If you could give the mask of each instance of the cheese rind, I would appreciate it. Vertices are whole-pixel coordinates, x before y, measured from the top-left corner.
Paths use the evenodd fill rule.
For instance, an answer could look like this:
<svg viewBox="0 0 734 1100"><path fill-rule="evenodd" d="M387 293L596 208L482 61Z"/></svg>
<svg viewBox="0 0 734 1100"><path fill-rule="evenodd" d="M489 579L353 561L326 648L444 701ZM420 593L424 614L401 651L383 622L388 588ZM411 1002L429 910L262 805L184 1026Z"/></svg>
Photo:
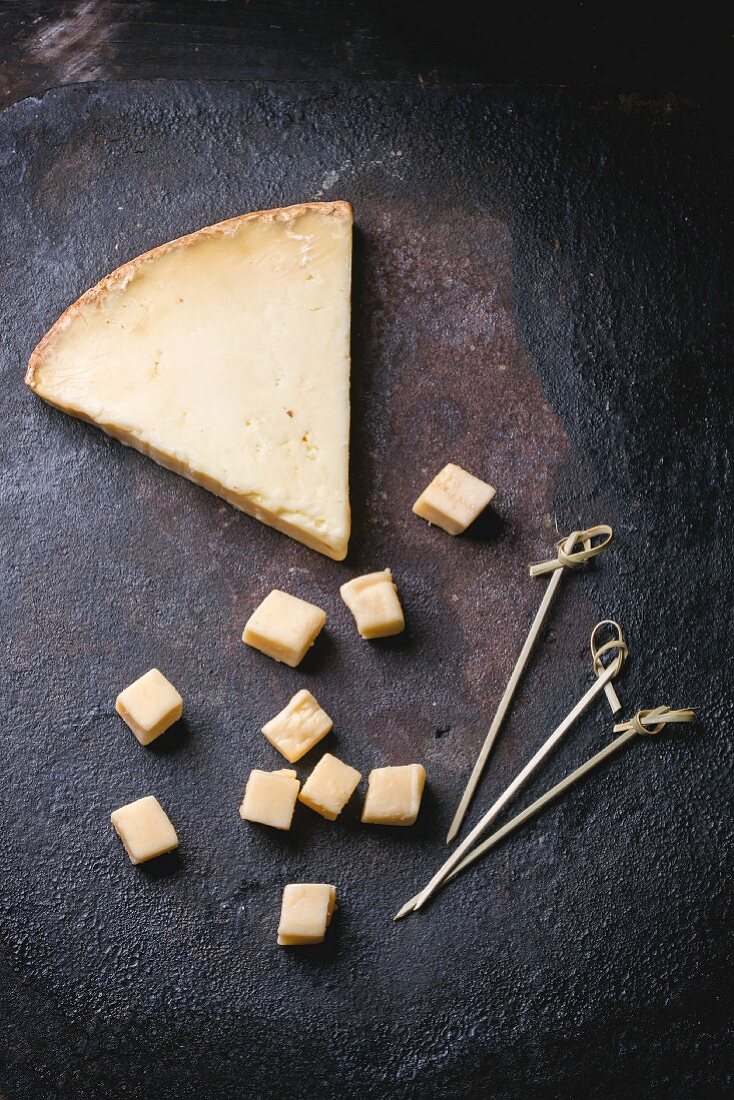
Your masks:
<svg viewBox="0 0 734 1100"><path fill-rule="evenodd" d="M283 893L281 911L277 936L278 944L286 946L315 944L322 942L336 906L336 890L333 885L312 883L306 884L286 884Z"/></svg>
<svg viewBox="0 0 734 1100"><path fill-rule="evenodd" d="M299 664L325 624L326 616L323 610L306 601L274 588L255 610L246 624L242 637L242 641L279 662L295 667Z"/></svg>
<svg viewBox="0 0 734 1100"><path fill-rule="evenodd" d="M240 817L245 820L285 831L290 829L294 810L300 784L295 771L283 769L271 772L254 769L250 774L245 787L244 798L239 810Z"/></svg>
<svg viewBox="0 0 734 1100"><path fill-rule="evenodd" d="M153 668L131 684L118 695L115 704L116 711L132 731L141 745L147 745L162 734L174 723L180 719L183 711L183 699L175 688L158 669Z"/></svg>
<svg viewBox="0 0 734 1100"><path fill-rule="evenodd" d="M451 535L461 534L474 522L495 496L496 490L490 485L451 462L445 466L421 494L413 506L413 512L430 523L440 527Z"/></svg>
<svg viewBox="0 0 734 1100"><path fill-rule="evenodd" d="M262 732L268 741L291 763L297 762L332 730L333 722L309 691L303 689L296 693L284 709L262 727Z"/></svg>
<svg viewBox="0 0 734 1100"><path fill-rule="evenodd" d="M414 824L417 818L421 803L426 777L425 769L419 764L374 769L369 775L367 793L364 804L361 819L365 823L406 826Z"/></svg>
<svg viewBox="0 0 734 1100"><path fill-rule="evenodd" d="M348 490L349 409L349 353L352 210L346 202L319 202L242 215L160 246L117 269L70 306L32 353L25 382L46 401L99 427L266 523L338 561L346 556L350 525Z"/></svg>
<svg viewBox="0 0 734 1100"><path fill-rule="evenodd" d="M405 627L404 615L390 568L355 578L341 586L340 591L342 598L352 613L359 633L365 640L395 635L402 632Z"/></svg>
<svg viewBox="0 0 734 1100"><path fill-rule="evenodd" d="M361 773L327 752L320 760L304 784L298 797L300 801L328 820L335 820L344 808L356 789L361 779Z"/></svg>
<svg viewBox="0 0 734 1100"><path fill-rule="evenodd" d="M122 842L133 864L145 862L178 847L179 841L175 830L169 818L154 796L148 796L123 806L111 813L111 821Z"/></svg>

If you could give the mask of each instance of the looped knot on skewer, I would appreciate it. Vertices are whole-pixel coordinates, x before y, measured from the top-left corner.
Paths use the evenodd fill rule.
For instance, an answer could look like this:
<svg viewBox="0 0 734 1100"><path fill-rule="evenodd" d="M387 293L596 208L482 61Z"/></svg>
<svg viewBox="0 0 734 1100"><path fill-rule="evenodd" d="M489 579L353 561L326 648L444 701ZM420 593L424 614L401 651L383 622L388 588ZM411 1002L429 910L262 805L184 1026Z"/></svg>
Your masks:
<svg viewBox="0 0 734 1100"><path fill-rule="evenodd" d="M529 571L531 576L537 576L553 572L562 568L578 568L605 550L613 539L613 529L608 524L600 524L587 529L575 531L557 543L557 554L555 558L531 565ZM592 539L601 537L602 541L593 545ZM580 545L582 549L574 549Z"/></svg>
<svg viewBox="0 0 734 1100"><path fill-rule="evenodd" d="M595 675L599 677L604 673L605 667L602 658L604 654L618 651L615 660L616 664L614 676L619 674L629 654L629 650L623 635L621 627L615 620L604 620L597 623L592 632L590 640L590 647L593 659L593 667ZM599 646L596 640L597 632L607 626L613 627L616 632L616 637Z"/></svg>
<svg viewBox="0 0 734 1100"><path fill-rule="evenodd" d="M689 723L695 721L695 712L690 709L673 710L665 705L654 709L641 709L627 722L616 724L613 728L615 733L633 731L642 735L656 735L662 732L668 723Z"/></svg>

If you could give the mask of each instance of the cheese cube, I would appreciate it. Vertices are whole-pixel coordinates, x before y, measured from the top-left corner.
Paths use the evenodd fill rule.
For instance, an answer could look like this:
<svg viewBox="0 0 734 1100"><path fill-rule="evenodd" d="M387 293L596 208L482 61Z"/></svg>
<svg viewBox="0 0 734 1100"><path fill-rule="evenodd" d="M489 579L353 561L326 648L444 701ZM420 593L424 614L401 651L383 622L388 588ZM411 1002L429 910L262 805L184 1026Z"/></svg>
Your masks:
<svg viewBox="0 0 734 1100"><path fill-rule="evenodd" d="M263 726L261 731L270 743L291 763L295 763L329 733L333 727L333 722L309 691L301 689L281 712Z"/></svg>
<svg viewBox="0 0 734 1100"><path fill-rule="evenodd" d="M299 664L323 627L326 620L325 612L311 603L276 589L264 599L251 616L246 625L242 637L244 642L278 661L295 668Z"/></svg>
<svg viewBox="0 0 734 1100"><path fill-rule="evenodd" d="M358 785L361 778L360 772L327 753L321 759L305 783L298 797L300 801L329 820L335 820L346 805Z"/></svg>
<svg viewBox="0 0 734 1100"><path fill-rule="evenodd" d="M407 826L414 824L419 812L426 776L425 769L418 763L405 766L387 767L372 770L368 779L368 789L363 808L361 819L364 823Z"/></svg>
<svg viewBox="0 0 734 1100"><path fill-rule="evenodd" d="M111 821L123 844L133 864L138 864L154 858L178 847L179 841L173 825L155 797L147 796L122 807L111 813Z"/></svg>
<svg viewBox="0 0 734 1100"><path fill-rule="evenodd" d="M363 638L370 639L395 635L403 631L405 626L404 615L390 569L386 569L355 578L341 586L340 593L355 619L358 631Z"/></svg>
<svg viewBox="0 0 734 1100"><path fill-rule="evenodd" d="M130 685L118 695L115 704L115 709L132 731L141 744L147 745L163 733L182 716L183 700L179 693L157 668L153 668Z"/></svg>
<svg viewBox="0 0 734 1100"><path fill-rule="evenodd" d="M451 535L458 535L474 522L495 496L496 490L488 484L454 464L450 463L443 468L419 497L413 506L413 512L431 523L440 527Z"/></svg>
<svg viewBox="0 0 734 1100"><path fill-rule="evenodd" d="M323 884L288 884L284 888L277 940L279 945L304 945L322 942L336 905L336 890L333 885Z"/></svg>
<svg viewBox="0 0 734 1100"><path fill-rule="evenodd" d="M239 810L240 818L283 830L290 829L297 796L300 785L295 771L283 770L268 772L255 769L251 772L246 784L244 798Z"/></svg>

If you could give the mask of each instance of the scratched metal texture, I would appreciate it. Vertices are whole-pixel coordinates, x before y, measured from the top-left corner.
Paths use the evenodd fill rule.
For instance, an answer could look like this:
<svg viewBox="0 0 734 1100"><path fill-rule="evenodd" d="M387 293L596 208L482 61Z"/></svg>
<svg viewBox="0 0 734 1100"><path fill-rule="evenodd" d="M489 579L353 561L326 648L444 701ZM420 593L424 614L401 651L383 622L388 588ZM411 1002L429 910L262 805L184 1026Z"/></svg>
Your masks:
<svg viewBox="0 0 734 1100"><path fill-rule="evenodd" d="M581 97L558 91L152 83L71 87L21 102L0 116L2 283L0 658L2 662L0 785L0 1090L7 1100L54 1097L335 1098L717 1097L732 1094L732 705L725 663L731 660L731 350L726 331L730 287L728 134L721 119L693 103ZM322 197L351 199L356 211L353 323L353 536L348 561L334 564L266 528L92 428L45 406L21 384L29 351L65 306L118 263L168 239L243 211ZM493 756L473 814L501 790L592 679L586 638L598 617L620 618L632 653L619 687L628 711L662 702L698 708L698 727L638 743L442 894L425 912L395 926L390 917L437 865L454 808L546 581L530 579L526 564L546 556L560 531L603 520L615 525L615 546L588 571L568 578ZM415 829L360 827L359 800L334 824L300 806L288 836L244 824L236 813L248 770L281 763L258 730L300 686L311 688L336 722L326 747L359 768L422 760L429 785ZM328 629L299 670L280 667L239 641L249 611L275 585L324 606ZM496 506L466 537L453 539L410 514L414 497L446 460L455 460L498 486ZM144 750L112 712L116 692L152 664L167 672L186 698L185 721ZM337 589L351 575L388 565L394 570L409 624L403 637L371 645L359 639ZM281 888L298 879L335 882L341 907L323 947L285 952L274 944ZM134 868L109 825L110 809L152 792L170 813L182 840L178 854ZM607 704L593 710L533 782L518 807L609 740Z"/></svg>

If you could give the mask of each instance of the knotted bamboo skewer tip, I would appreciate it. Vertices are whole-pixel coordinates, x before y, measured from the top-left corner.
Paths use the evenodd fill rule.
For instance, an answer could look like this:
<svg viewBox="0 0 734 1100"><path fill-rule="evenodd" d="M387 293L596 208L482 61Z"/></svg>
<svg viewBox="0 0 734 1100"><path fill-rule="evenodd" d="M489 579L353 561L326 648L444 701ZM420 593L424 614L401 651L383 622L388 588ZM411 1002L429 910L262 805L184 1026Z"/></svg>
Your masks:
<svg viewBox="0 0 734 1100"><path fill-rule="evenodd" d="M667 706L662 706L652 709L641 709L628 721L616 724L613 728L615 733L620 733L632 731L640 735L656 735L661 733L668 724L691 723L695 721L695 710L688 708L674 710Z"/></svg>
<svg viewBox="0 0 734 1100"><path fill-rule="evenodd" d="M615 677L619 674L629 654L629 650L618 621L606 619L597 623L592 632L590 642L594 671L597 677L601 677L606 669L602 659L605 654L616 653L615 659L616 665ZM604 689L613 714L616 714L623 708L612 683L608 682ZM600 645L597 640L598 632L607 627L611 627L616 635L605 643Z"/></svg>
<svg viewBox="0 0 734 1100"><path fill-rule="evenodd" d="M530 576L538 576L565 568L578 568L603 552L613 540L613 528L607 524L599 524L586 529L575 531L565 538L559 540L556 546L556 557L529 566ZM584 549L578 550L573 548L580 544ZM593 543L594 538L601 538L601 542Z"/></svg>

